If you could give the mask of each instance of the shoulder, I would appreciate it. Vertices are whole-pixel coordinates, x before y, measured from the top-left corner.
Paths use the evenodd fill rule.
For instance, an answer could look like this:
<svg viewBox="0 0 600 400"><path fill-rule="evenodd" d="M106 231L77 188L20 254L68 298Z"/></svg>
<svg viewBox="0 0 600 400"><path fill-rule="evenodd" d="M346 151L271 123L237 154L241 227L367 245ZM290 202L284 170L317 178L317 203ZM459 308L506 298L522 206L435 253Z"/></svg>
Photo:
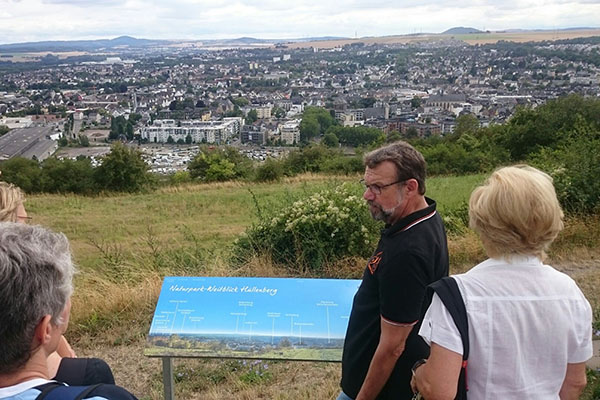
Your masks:
<svg viewBox="0 0 600 400"><path fill-rule="evenodd" d="M85 397L85 399L90 400L138 400L135 396L123 388L119 386L107 384L103 384L94 389L90 394Z"/></svg>

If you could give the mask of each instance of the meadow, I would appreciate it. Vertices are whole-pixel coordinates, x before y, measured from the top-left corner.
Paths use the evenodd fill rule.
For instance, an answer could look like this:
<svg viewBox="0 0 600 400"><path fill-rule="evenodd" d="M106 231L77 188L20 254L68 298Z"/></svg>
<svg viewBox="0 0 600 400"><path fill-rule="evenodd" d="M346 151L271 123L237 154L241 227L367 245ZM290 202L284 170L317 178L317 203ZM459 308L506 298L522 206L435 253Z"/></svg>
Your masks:
<svg viewBox="0 0 600 400"><path fill-rule="evenodd" d="M28 197L26 206L34 222L65 233L70 241L79 272L76 277L71 322L67 337L80 356L95 355L106 359L113 367L118 383L129 388L141 399L162 399L161 365L159 360L143 357L143 349L163 276L309 276L306 271L296 271L284 265L275 265L266 257L257 257L242 265L230 263L233 243L248 227L257 222L259 213L347 181L356 182L360 176L301 175L278 183L264 184L231 182L210 184L193 184L160 188L152 192L139 194L108 194L90 197L74 195L36 195ZM265 398L272 399L328 399L337 395L340 365L333 363L271 362L258 363L240 360L175 360L176 396L181 399ZM600 239L600 216L568 216L565 229L550 252L550 263L564 270L576 279L595 309L596 321L600 320L600 308L598 260ZM434 177L427 180L427 195L438 201L438 209L443 217L462 210L473 188L484 180L483 174L458 177ZM452 272L462 272L486 258L475 234L468 230L449 234ZM327 265L318 277L360 278L366 260L353 258Z"/></svg>

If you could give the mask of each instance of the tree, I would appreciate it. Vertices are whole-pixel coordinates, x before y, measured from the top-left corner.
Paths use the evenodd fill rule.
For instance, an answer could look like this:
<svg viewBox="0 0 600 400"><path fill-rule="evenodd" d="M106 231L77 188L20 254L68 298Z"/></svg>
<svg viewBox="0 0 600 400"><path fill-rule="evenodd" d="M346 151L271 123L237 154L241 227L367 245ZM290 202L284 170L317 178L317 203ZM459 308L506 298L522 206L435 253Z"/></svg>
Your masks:
<svg viewBox="0 0 600 400"><path fill-rule="evenodd" d="M185 139L185 143L188 144L192 144L193 140L192 136L188 132L188 134Z"/></svg>
<svg viewBox="0 0 600 400"><path fill-rule="evenodd" d="M251 109L248 113L245 120L246 124L251 124L258 120L257 110L255 109Z"/></svg>
<svg viewBox="0 0 600 400"><path fill-rule="evenodd" d="M338 147L339 145L339 141L337 137L333 132L330 132L325 134L322 141L325 146L330 147Z"/></svg>
<svg viewBox="0 0 600 400"><path fill-rule="evenodd" d="M303 117L303 118L300 124L300 141L307 144L310 140L318 135L320 131L320 126L316 118L312 116Z"/></svg>
<svg viewBox="0 0 600 400"><path fill-rule="evenodd" d="M414 127L412 126L408 128L406 132L406 137L409 138L414 138L418 137L419 134L417 129Z"/></svg>
<svg viewBox="0 0 600 400"><path fill-rule="evenodd" d="M79 138L79 142L82 147L89 147L90 141L89 143L89 138L85 135L79 135L78 140Z"/></svg>
<svg viewBox="0 0 600 400"><path fill-rule="evenodd" d="M283 108L279 107L275 107L272 111L272 114L277 118L284 118L286 114L286 112Z"/></svg>
<svg viewBox="0 0 600 400"><path fill-rule="evenodd" d="M76 160L66 159L62 160L52 157L42 161L41 190L45 192L58 193L71 193L90 194L95 192L94 169L89 158L85 157Z"/></svg>
<svg viewBox="0 0 600 400"><path fill-rule="evenodd" d="M323 135L332 126L336 124L334 117L325 109L320 107L307 107L305 108L300 126L300 138L302 143L308 143L310 140L318 135Z"/></svg>
<svg viewBox="0 0 600 400"><path fill-rule="evenodd" d="M456 120L456 124L454 132L457 137L459 137L463 134L472 134L476 133L479 128L479 120L474 115L470 114L464 114L459 116Z"/></svg>
<svg viewBox="0 0 600 400"><path fill-rule="evenodd" d="M237 97L233 98L230 98L231 102L235 105L239 107L243 107L249 104L250 103L249 100L243 97Z"/></svg>
<svg viewBox="0 0 600 400"><path fill-rule="evenodd" d="M41 191L41 170L37 161L19 157L15 157L5 161L0 164L1 177L3 181L14 184L27 193L35 193Z"/></svg>
<svg viewBox="0 0 600 400"><path fill-rule="evenodd" d="M422 101L421 97L415 96L411 99L411 108L415 109L416 108L420 107L422 103Z"/></svg>
<svg viewBox="0 0 600 400"><path fill-rule="evenodd" d="M188 169L191 178L206 181L223 181L248 177L252 170L252 161L247 157L243 155L233 147L226 146L212 149L206 146L202 146L201 150L197 156L188 164Z"/></svg>
<svg viewBox="0 0 600 400"><path fill-rule="evenodd" d="M2 136L8 132L10 131L10 127L9 129L8 126L4 125L0 125L0 136Z"/></svg>
<svg viewBox="0 0 600 400"><path fill-rule="evenodd" d="M148 166L143 159L140 151L132 148L131 149L120 143L115 143L112 147L110 153L103 158L102 163L95 171L95 180L100 188L111 191L132 192L136 192L145 188L151 181L151 177L148 171Z"/></svg>
<svg viewBox="0 0 600 400"><path fill-rule="evenodd" d="M167 143L170 144L174 144L175 142L174 138L170 135L169 135L167 139Z"/></svg>

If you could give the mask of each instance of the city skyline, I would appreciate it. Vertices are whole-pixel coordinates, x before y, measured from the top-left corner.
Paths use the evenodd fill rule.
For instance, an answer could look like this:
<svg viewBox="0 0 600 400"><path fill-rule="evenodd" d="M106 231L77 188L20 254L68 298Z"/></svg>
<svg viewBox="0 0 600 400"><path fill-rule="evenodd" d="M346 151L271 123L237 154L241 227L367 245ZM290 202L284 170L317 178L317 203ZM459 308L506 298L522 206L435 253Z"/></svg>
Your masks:
<svg viewBox="0 0 600 400"><path fill-rule="evenodd" d="M446 0L404 1L392 5L387 1L376 0L372 1L355 0L343 2L304 0L290 4L268 0L213 1L175 0L168 3L149 0L0 0L0 44L31 42L50 40L79 40L112 38L125 35L149 39L199 40L236 38L247 36L265 39L296 39L327 36L356 37L398 35L418 33L439 33L453 27L461 26L493 31L515 29L560 29L598 26L597 17L600 13L600 1L594 0L510 1L499 4L490 0L474 3L461 0L451 2Z"/></svg>

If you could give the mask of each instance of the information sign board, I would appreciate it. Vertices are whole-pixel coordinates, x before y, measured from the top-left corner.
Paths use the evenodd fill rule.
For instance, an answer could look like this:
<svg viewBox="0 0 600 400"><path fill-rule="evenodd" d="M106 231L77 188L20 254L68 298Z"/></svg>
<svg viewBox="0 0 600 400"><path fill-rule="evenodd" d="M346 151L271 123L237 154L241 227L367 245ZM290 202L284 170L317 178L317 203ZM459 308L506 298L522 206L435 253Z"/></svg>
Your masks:
<svg viewBox="0 0 600 400"><path fill-rule="evenodd" d="M147 356L166 357L197 357L302 360L313 361L341 361L342 348L353 299L361 280L280 278L193 277L165 277L148 337Z"/></svg>

